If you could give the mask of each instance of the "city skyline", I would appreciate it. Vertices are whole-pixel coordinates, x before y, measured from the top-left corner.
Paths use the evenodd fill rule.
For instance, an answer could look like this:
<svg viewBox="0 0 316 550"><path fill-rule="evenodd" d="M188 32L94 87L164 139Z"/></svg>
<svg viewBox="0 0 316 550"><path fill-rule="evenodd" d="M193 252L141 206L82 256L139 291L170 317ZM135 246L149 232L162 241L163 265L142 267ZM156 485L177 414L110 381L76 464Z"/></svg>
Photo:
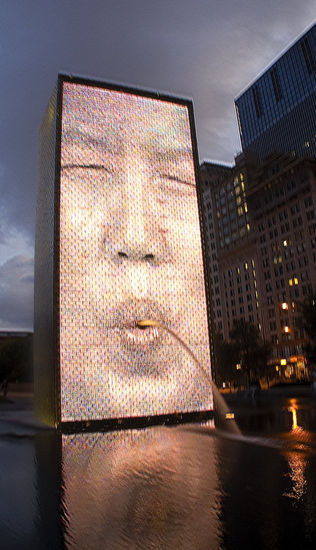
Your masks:
<svg viewBox="0 0 316 550"><path fill-rule="evenodd" d="M264 6L259 3L242 2L237 13L231 0L223 6L214 1L207 5L202 0L191 6L191 2L164 2L158 6L139 1L133 3L133 10L123 1L110 3L105 7L98 1L92 2L92 10L83 2L69 2L67 6L58 1L53 6L48 2L42 3L40 8L32 3L7 2L4 8L1 51L3 58L3 114L0 169L2 198L0 229L0 329L31 329L33 321L33 267L38 138L39 126L59 72L71 73L168 93L185 97L193 98L200 159L215 159L223 163L233 163L234 155L241 150L234 107L234 98L302 33L313 24L315 13L311 0L302 6L298 1L281 2L276 6L269 2Z"/></svg>

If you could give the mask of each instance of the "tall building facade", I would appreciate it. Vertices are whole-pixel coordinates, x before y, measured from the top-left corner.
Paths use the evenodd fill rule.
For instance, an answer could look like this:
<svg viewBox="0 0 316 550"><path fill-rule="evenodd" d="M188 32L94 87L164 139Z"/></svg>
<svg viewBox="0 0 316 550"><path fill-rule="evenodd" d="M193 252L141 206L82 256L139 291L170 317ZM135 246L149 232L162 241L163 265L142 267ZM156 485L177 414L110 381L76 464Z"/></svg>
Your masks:
<svg viewBox="0 0 316 550"><path fill-rule="evenodd" d="M203 215L207 247L208 273L211 288L213 329L227 339L235 321L242 318L256 325L263 340L271 342L273 346L273 361L289 375L304 371L305 366L303 354L304 334L298 325L299 303L316 288L316 160L299 158L288 155L275 155L263 164L256 164L247 155L241 154L236 160L235 166L229 168L204 162L200 168L203 203Z"/></svg>
<svg viewBox="0 0 316 550"><path fill-rule="evenodd" d="M235 320L242 318L255 324L262 330L262 322L259 299L259 292L257 280L257 266L258 262L255 235L253 231L246 192L248 177L248 169L242 159L230 168L206 162L201 165L201 181L204 209L203 213L207 247L207 256L209 265L208 274L212 291L213 330L223 334L224 338L228 339ZM221 173L219 178L219 169Z"/></svg>
<svg viewBox="0 0 316 550"><path fill-rule="evenodd" d="M271 153L286 153L299 156L316 158L316 23L302 36L252 84L235 100L236 110L242 147L243 151L251 151L257 154L261 162Z"/></svg>
<svg viewBox="0 0 316 550"><path fill-rule="evenodd" d="M228 339L235 320L243 319L257 325L263 340L271 342L273 346L273 360L284 375L305 373L305 363L303 354L304 334L299 326L299 303L316 289L316 24L302 36L242 94L235 101L243 152L236 157L233 167L205 161L200 167L203 202L203 216L208 264L208 276L212 292L213 330Z"/></svg>
<svg viewBox="0 0 316 550"><path fill-rule="evenodd" d="M316 160L280 155L270 159L253 173L248 185L247 194L252 229L255 239L258 262L258 284L260 299L260 309L262 321L262 336L272 342L275 358L289 359L291 366L302 362L302 347L304 343L304 334L298 325L299 305L316 287Z"/></svg>

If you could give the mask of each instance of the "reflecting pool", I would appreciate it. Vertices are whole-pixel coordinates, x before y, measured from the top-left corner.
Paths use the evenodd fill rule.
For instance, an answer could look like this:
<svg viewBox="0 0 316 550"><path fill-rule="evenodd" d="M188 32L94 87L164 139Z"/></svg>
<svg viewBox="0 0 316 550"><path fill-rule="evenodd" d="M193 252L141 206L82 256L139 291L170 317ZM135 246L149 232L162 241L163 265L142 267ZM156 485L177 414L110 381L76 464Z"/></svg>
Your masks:
<svg viewBox="0 0 316 550"><path fill-rule="evenodd" d="M288 399L268 411L260 405L240 415L243 436L208 426L187 425L89 434L62 435L36 427L29 410L21 423L7 411L0 413L0 477L1 503L0 516L1 548L6 550L17 549L147 549L175 550L312 548L316 548L316 456L315 403L310 399Z"/></svg>

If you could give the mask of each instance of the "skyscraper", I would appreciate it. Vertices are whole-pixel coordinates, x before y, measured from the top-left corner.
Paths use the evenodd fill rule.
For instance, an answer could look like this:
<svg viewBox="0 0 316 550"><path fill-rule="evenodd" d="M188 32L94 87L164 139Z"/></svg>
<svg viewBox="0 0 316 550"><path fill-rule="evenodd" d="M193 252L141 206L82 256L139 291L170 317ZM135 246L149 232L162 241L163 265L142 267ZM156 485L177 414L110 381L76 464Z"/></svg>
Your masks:
<svg viewBox="0 0 316 550"><path fill-rule="evenodd" d="M305 376L304 346L305 336L299 325L299 305L316 287L316 24L303 35L235 100L243 152L236 157L234 166L229 167L205 161L200 168L205 235L208 263L208 274L212 298L212 324L214 332L221 333L227 341L236 320L243 319L257 326L263 340L271 342L273 347L273 363L283 376Z"/></svg>
<svg viewBox="0 0 316 550"><path fill-rule="evenodd" d="M298 156L316 158L316 23L307 32L298 38L294 44L283 54L235 100L241 142L243 151L251 151L257 154L260 162L272 153L287 153Z"/></svg>

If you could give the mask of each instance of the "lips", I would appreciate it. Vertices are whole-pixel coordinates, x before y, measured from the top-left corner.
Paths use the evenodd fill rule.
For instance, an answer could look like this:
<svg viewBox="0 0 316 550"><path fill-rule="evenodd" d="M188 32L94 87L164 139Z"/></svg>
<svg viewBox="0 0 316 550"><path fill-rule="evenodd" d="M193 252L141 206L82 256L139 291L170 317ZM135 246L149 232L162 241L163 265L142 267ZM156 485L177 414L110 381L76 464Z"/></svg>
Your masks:
<svg viewBox="0 0 316 550"><path fill-rule="evenodd" d="M155 302L147 300L129 300L121 303L109 314L106 328L114 330L119 336L123 345L128 351L141 352L145 352L160 346L162 340L163 330L159 325L166 325L166 313L162 311ZM136 324L145 319L149 324L141 327Z"/></svg>

